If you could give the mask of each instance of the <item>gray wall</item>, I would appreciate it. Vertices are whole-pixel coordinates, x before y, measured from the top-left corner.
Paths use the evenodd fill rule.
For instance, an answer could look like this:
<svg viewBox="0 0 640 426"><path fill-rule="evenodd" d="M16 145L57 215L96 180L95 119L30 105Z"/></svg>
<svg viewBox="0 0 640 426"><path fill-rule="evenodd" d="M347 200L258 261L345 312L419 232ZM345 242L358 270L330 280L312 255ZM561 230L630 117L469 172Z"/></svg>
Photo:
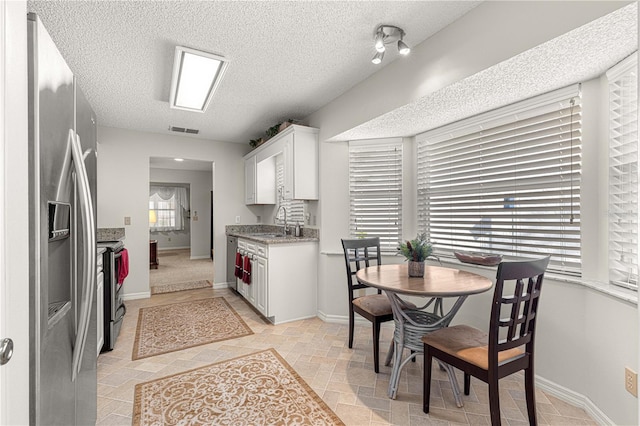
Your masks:
<svg viewBox="0 0 640 426"><path fill-rule="evenodd" d="M178 136L157 134L105 127L98 127L98 228L125 227L126 238L125 242L130 254L130 273L124 291L127 298L149 297L149 256L148 195L150 178L149 157L180 157L194 160L209 161L213 163L214 216L214 283L225 283L226 240L224 230L225 225L234 223L235 216L240 216L245 223L255 223L255 216L244 204L244 171L242 158L249 150L249 145L228 143ZM131 225L124 225L124 216L131 216ZM208 222L202 219L199 223Z"/></svg>

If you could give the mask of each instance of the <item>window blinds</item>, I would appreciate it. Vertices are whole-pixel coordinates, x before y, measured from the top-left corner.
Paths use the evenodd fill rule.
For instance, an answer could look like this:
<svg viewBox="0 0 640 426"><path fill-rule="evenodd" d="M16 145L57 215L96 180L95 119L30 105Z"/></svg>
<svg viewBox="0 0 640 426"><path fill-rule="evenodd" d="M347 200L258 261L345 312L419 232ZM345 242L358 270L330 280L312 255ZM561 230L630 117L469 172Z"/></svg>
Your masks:
<svg viewBox="0 0 640 426"><path fill-rule="evenodd" d="M288 225L293 226L297 223L301 225L305 225L305 202L302 200L287 200L283 199L284 187L284 163L280 157L276 164L276 183L278 190L278 207L283 207L286 209L287 221ZM279 216L276 217L276 224L284 225L284 213L279 210Z"/></svg>
<svg viewBox="0 0 640 426"><path fill-rule="evenodd" d="M607 71L609 90L609 222L609 278L611 283L637 289L638 279L638 162L637 57L637 52Z"/></svg>
<svg viewBox="0 0 640 426"><path fill-rule="evenodd" d="M350 234L352 238L369 237L380 237L381 252L396 253L402 234L402 139L390 139L378 141L352 141L349 145L349 183L350 205Z"/></svg>
<svg viewBox="0 0 640 426"><path fill-rule="evenodd" d="M417 136L417 202L419 230L428 234L438 252L446 256L458 250L463 251L501 253L507 257L531 257L552 254L550 270L576 275L580 274L581 264L580 235L581 112L578 85L473 117Z"/></svg>

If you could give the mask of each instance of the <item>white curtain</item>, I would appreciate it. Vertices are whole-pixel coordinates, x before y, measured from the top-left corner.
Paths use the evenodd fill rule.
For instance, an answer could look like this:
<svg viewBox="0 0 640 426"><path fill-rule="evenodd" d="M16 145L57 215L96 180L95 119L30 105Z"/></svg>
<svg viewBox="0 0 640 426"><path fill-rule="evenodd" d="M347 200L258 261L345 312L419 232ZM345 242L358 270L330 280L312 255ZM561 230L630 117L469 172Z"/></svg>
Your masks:
<svg viewBox="0 0 640 426"><path fill-rule="evenodd" d="M151 185L149 193L149 210L155 212L156 223L150 223L150 228L155 231L169 231L184 230L185 225L184 220L186 214L189 210L189 202L186 188L177 186L155 185Z"/></svg>

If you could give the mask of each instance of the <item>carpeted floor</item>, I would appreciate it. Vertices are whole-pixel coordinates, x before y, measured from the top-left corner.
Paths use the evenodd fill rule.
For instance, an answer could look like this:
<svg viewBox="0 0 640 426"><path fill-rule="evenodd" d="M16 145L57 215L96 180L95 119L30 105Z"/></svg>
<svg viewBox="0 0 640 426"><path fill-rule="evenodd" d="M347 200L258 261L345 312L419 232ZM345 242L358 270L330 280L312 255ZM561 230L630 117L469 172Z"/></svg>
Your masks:
<svg viewBox="0 0 640 426"><path fill-rule="evenodd" d="M207 299L149 307L140 309L132 356L132 360L144 358L206 344L246 336L254 333L223 297L216 297Z"/></svg>
<svg viewBox="0 0 640 426"><path fill-rule="evenodd" d="M272 348L170 376L135 385L133 425L188 424L193 425L208 424L261 425L345 425L342 421L280 355Z"/></svg>
<svg viewBox="0 0 640 426"><path fill-rule="evenodd" d="M158 252L158 269L150 269L150 288L151 294L158 294L177 291L211 287L214 275L214 267L213 262L209 259L190 259L190 249L178 249L174 250L162 250Z"/></svg>

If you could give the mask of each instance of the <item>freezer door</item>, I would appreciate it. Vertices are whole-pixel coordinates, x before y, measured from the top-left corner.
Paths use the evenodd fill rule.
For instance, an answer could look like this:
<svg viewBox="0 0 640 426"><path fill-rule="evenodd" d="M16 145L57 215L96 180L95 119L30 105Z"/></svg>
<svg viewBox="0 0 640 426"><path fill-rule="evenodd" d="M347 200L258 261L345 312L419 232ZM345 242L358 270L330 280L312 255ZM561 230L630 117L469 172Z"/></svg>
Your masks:
<svg viewBox="0 0 640 426"><path fill-rule="evenodd" d="M95 350L97 345L96 308L96 302L97 294L95 280L90 283L93 289L91 297L88 315L88 326L85 338L84 349L81 355L80 366L76 379L76 424L95 424L97 411L97 364L97 354ZM76 132L89 185L90 198L92 205L96 206L96 116L85 96L76 82L75 88L76 94ZM76 206L76 215L79 219L79 227L90 225L92 232L91 241L87 241L83 238L77 238L77 252L79 256L78 284L76 317L79 325L82 311L80 302L87 296L88 288L82 284L82 268L84 257L92 253L95 257L95 226L96 220L94 208L90 224L83 223L84 219L78 202ZM79 231L76 235L82 235Z"/></svg>

